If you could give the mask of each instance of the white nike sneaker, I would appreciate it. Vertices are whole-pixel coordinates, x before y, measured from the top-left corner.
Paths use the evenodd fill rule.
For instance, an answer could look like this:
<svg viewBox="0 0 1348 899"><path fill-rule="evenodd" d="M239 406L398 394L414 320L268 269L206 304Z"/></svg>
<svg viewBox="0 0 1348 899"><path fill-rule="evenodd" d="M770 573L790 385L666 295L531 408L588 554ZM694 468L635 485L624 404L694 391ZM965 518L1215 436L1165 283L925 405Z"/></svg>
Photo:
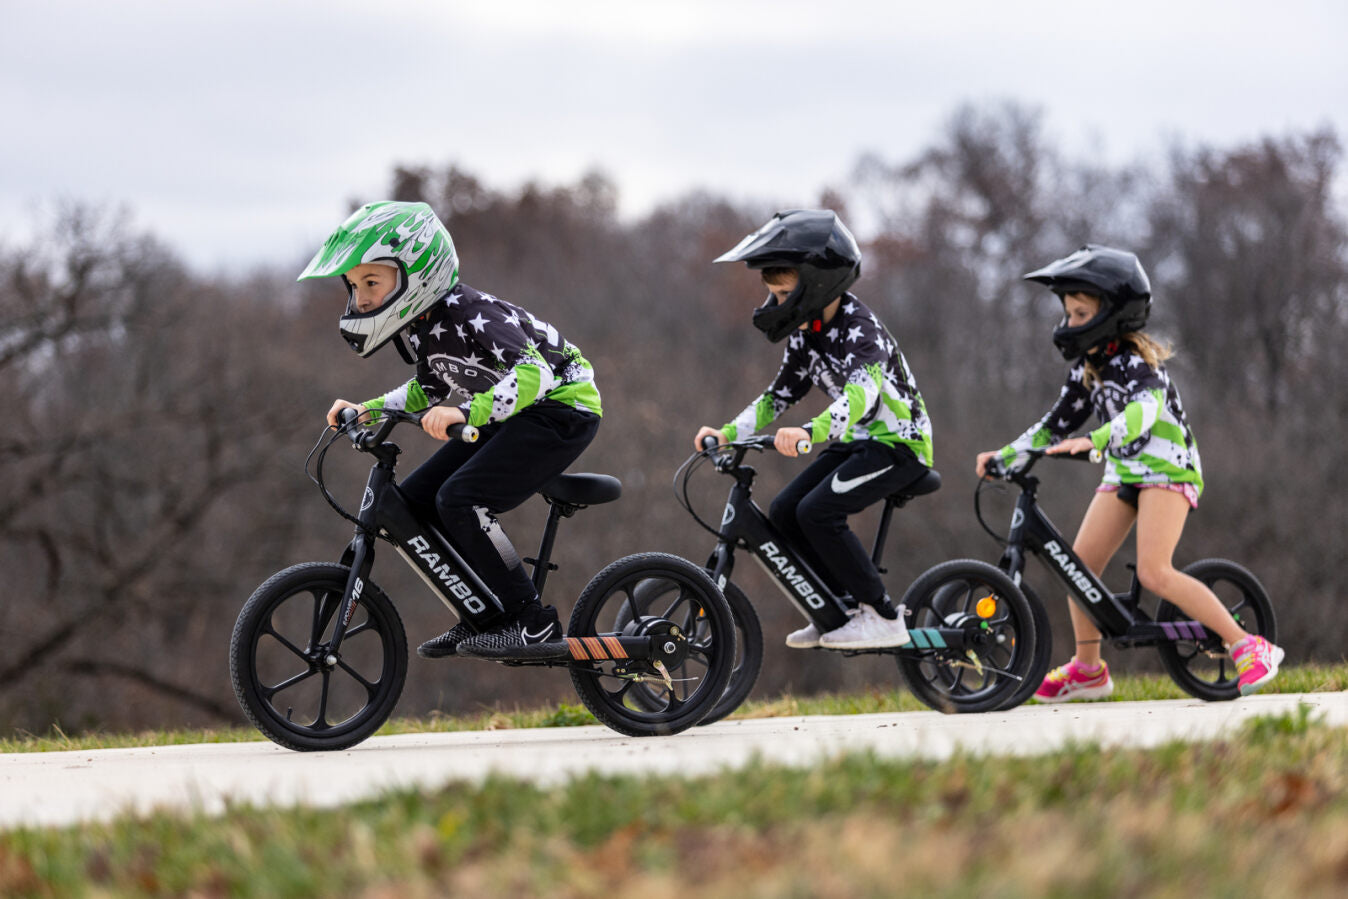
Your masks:
<svg viewBox="0 0 1348 899"><path fill-rule="evenodd" d="M912 640L904 623L904 605L898 605L898 617L893 620L883 618L869 603L862 603L848 611L849 621L844 625L821 636L819 643L824 649L876 649L903 646Z"/></svg>
<svg viewBox="0 0 1348 899"><path fill-rule="evenodd" d="M787 636L785 642L788 647L800 649L817 648L820 644L820 633L815 624L812 622L804 628L794 631Z"/></svg>

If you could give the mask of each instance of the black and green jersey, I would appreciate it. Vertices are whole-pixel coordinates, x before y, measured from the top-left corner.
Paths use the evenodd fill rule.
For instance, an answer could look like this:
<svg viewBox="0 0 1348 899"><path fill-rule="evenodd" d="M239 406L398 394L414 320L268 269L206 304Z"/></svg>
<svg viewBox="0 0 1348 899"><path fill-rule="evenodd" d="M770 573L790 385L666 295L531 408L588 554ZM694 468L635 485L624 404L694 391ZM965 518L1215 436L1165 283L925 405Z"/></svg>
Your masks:
<svg viewBox="0 0 1348 899"><path fill-rule="evenodd" d="M892 446L906 444L927 467L933 464L931 424L913 376L895 340L871 310L850 294L844 294L838 314L818 332L797 330L788 339L781 368L768 388L722 429L730 441L746 437L764 428L816 386L834 400L829 407L803 426L815 443L831 440L848 441L871 439Z"/></svg>
<svg viewBox="0 0 1348 899"><path fill-rule="evenodd" d="M590 363L551 325L540 320L522 308L460 283L428 309L414 324L408 339L417 359L417 375L401 387L364 404L369 410L392 409L420 412L445 400L454 391L469 399L460 405L470 425L478 426L503 420L540 399L551 399L598 416L603 412Z"/></svg>
<svg viewBox="0 0 1348 899"><path fill-rule="evenodd" d="M1178 389L1170 380L1164 366L1150 367L1143 357L1126 347L1097 366L1101 379L1091 388L1085 387L1085 359L1074 364L1057 402L1040 421L1000 451L1003 460L1010 468L1022 463L1021 451L1057 444L1084 425L1093 411L1103 424L1089 435L1096 448L1105 453L1107 462L1103 484L1140 484L1191 483L1202 493L1203 482L1200 458L1194 437L1187 423Z"/></svg>

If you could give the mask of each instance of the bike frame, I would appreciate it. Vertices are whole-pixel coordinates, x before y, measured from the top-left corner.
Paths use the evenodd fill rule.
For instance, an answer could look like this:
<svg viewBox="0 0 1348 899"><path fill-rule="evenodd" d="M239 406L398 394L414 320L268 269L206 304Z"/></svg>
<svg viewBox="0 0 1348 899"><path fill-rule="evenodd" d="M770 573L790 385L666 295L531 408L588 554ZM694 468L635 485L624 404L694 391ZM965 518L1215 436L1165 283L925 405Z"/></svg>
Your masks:
<svg viewBox="0 0 1348 899"><path fill-rule="evenodd" d="M399 447L385 442L368 450L377 460L371 470L362 499L355 536L340 560L351 569L332 642L334 649L339 647L361 591L369 576L374 561L376 537L383 537L391 542L398 553L418 574L436 597L464 621L477 630L489 628L503 613L502 605L460 555L436 529L421 523L395 485L394 469Z"/></svg>
<svg viewBox="0 0 1348 899"><path fill-rule="evenodd" d="M755 468L741 464L748 447L736 445L732 461L717 467L736 478L725 505L717 543L706 565L713 581L723 588L733 574L735 549L740 548L749 551L787 598L822 633L841 627L849 620L842 599L830 590L752 499L752 485L757 473ZM843 650L844 655L909 653L924 650L963 650L966 632L960 627L938 628L910 628L911 642L901 647L873 650ZM895 503L886 501L872 553L872 560L883 574L880 563Z"/></svg>
<svg viewBox="0 0 1348 899"><path fill-rule="evenodd" d="M840 627L848 621L844 604L804 561L751 498L752 484L756 472L752 467L735 464L733 473L737 481L732 487L724 509L719 540L707 565L713 580L721 587L730 579L734 566L734 551L737 546L748 550L797 609L823 633Z"/></svg>
<svg viewBox="0 0 1348 899"><path fill-rule="evenodd" d="M998 564L1020 586L1027 554L1036 554L1062 583L1103 636L1118 647L1151 646L1166 642L1205 640L1210 636L1206 628L1195 620L1156 622L1140 607L1140 585L1134 572L1130 589L1127 593L1112 593L1078 556L1070 544L1037 504L1038 478L1019 473L1009 478L1023 490L1017 501L1003 554Z"/></svg>
<svg viewBox="0 0 1348 899"><path fill-rule="evenodd" d="M442 603L477 632L496 625L504 613L501 602L439 530L421 521L397 487L393 474L400 447L391 443L380 443L365 450L376 457L364 491L355 534L340 561L351 568L330 646L334 652L340 647L374 563L376 538L386 539ZM642 660L660 657L650 636L599 635L587 638L565 638L573 660L629 659ZM548 571L556 567L549 562L559 519L574 513L577 507L553 501L537 559L528 559L534 565L533 582L541 598ZM517 665L543 665L568 664L563 660L513 661Z"/></svg>

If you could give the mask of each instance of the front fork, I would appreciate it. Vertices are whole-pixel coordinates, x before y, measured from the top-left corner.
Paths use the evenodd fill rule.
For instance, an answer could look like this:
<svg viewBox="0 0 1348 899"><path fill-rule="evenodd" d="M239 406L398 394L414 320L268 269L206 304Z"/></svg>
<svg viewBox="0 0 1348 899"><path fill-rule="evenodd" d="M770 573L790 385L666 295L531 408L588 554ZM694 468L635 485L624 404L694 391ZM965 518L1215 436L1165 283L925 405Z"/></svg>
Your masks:
<svg viewBox="0 0 1348 899"><path fill-rule="evenodd" d="M356 534L341 556L341 564L349 567L350 571L340 605L337 609L337 618L328 649L335 654L339 649L352 619L358 602L368 581L375 554L374 537L358 528ZM327 619L320 622L318 635L326 631Z"/></svg>
<svg viewBox="0 0 1348 899"><path fill-rule="evenodd" d="M732 575L734 566L734 545L724 540L720 540L712 552L705 566L711 578L718 588L724 590Z"/></svg>

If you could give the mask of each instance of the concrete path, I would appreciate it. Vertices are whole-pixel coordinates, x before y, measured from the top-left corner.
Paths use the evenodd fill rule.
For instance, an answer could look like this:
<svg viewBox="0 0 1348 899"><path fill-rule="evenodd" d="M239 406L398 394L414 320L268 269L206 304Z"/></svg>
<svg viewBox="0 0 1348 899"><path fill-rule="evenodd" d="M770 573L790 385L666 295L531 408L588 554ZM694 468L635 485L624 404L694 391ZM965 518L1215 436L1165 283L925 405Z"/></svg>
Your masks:
<svg viewBox="0 0 1348 899"><path fill-rule="evenodd" d="M741 766L755 759L804 767L846 752L867 749L886 757L942 759L958 750L990 754L1035 754L1051 751L1075 741L1114 746L1154 746L1172 740L1205 741L1230 732L1252 718L1294 712L1300 702L1310 704L1313 716L1333 726L1348 726L1348 692L1251 696L1229 703L1205 703L1194 700L1024 706L1005 713L948 716L932 711L886 714L776 718L722 722L665 738L627 739L601 726L407 735L374 738L349 750L332 753L296 753L265 742L0 755L0 829L26 825L60 825L164 808L221 812L228 803L334 806L400 787L435 788L455 780L479 781L494 772L550 785L588 771L695 775Z"/></svg>

